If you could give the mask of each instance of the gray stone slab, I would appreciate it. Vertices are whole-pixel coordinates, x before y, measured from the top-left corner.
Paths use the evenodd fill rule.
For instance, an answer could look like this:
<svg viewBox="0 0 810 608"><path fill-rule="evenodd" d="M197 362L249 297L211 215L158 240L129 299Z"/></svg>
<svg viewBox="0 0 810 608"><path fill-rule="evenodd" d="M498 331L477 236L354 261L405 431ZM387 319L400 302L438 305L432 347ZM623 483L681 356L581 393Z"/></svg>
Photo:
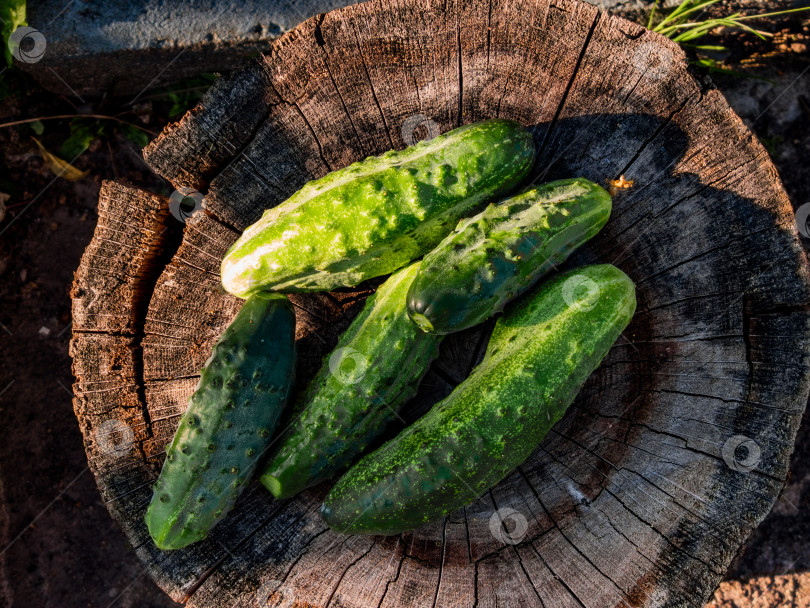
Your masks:
<svg viewBox="0 0 810 608"><path fill-rule="evenodd" d="M110 2L102 0L29 0L28 5L28 24L44 35L46 49L40 60L31 63L17 62L18 66L33 74L46 89L69 95L96 95L106 91L118 94L136 94L143 89L157 87L203 72L230 70L242 63L245 58L265 49L271 41L310 17L353 3L349 0L143 0L128 2Z"/></svg>
<svg viewBox="0 0 810 608"><path fill-rule="evenodd" d="M28 24L43 34L46 45L40 60L27 63L17 61L17 65L33 74L45 89L75 97L100 95L105 92L115 95L137 95L146 90L177 82L179 78L194 76L204 72L219 72L231 70L242 64L247 57L267 49L270 42L308 18L353 3L349 0L140 0L116 2L100 0L28 0ZM752 13L789 8L802 4L802 0L727 0L711 10ZM639 21L653 4L653 0L586 0L604 11ZM659 6L673 7L682 0L660 0Z"/></svg>

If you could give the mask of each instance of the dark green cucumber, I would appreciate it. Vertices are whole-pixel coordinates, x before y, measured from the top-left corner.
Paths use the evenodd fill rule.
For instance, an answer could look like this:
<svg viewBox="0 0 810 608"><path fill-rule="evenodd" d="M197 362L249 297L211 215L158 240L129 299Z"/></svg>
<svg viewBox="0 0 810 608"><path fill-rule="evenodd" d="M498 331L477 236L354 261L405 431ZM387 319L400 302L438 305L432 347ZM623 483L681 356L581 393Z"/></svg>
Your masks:
<svg viewBox="0 0 810 608"><path fill-rule="evenodd" d="M269 210L238 239L225 256L221 270L223 287L235 296L244 297L257 290L270 289L277 291L317 291L355 285L366 279L390 273L431 250L451 231L460 218L477 211L486 200L504 194L517 185L530 169L535 154L531 134L517 122L497 119L464 126L401 151L390 151L378 157L371 157L309 183L283 203Z"/></svg>
<svg viewBox="0 0 810 608"><path fill-rule="evenodd" d="M422 377L438 354L439 336L424 334L409 320L405 308L405 295L419 267L418 262L396 272L368 299L362 312L341 336L337 346L297 402L293 421L277 440L260 480L278 498L290 497L320 481L333 477L352 464L395 417L399 408L413 396Z"/></svg>
<svg viewBox="0 0 810 608"><path fill-rule="evenodd" d="M146 514L147 527L156 545L162 549L177 549L205 538L209 531L231 508L255 469L263 451L267 449L281 413L288 401L295 369L295 316L292 306L283 295L259 293L248 299L213 348L212 354L202 371L200 380L173 438Z"/></svg>
<svg viewBox="0 0 810 608"><path fill-rule="evenodd" d="M611 198L606 190L582 177L546 183L489 206L479 214L464 220L432 251L425 255L419 272L408 293L408 312L412 320L425 331L442 334L458 331L478 324L503 309L506 303L523 292L554 267L564 261L573 251L598 233L611 215Z"/></svg>
<svg viewBox="0 0 810 608"><path fill-rule="evenodd" d="M322 514L332 529L347 533L395 534L438 519L477 498L525 460L574 399L579 390L629 322L635 310L635 288L627 276L611 265L582 267L545 281L524 297L510 305L496 325L482 363L450 395L395 438L360 460L333 487L322 505Z"/></svg>

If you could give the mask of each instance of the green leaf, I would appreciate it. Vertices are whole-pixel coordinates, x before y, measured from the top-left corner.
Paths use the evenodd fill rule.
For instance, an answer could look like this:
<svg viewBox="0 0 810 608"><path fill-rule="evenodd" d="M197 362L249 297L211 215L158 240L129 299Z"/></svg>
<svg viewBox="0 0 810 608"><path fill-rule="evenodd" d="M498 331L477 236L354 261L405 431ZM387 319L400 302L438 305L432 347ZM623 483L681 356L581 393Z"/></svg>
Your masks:
<svg viewBox="0 0 810 608"><path fill-rule="evenodd" d="M777 149L781 143L782 144L784 140L781 136L777 135L772 138L768 138L760 137L760 141L766 148L771 156L775 156L777 152Z"/></svg>
<svg viewBox="0 0 810 608"><path fill-rule="evenodd" d="M44 124L38 120L27 124L34 132L36 134L41 136L44 131Z"/></svg>
<svg viewBox="0 0 810 608"><path fill-rule="evenodd" d="M26 16L26 4L25 0L0 0L0 33L2 36L3 49L5 54L7 65L12 66L12 55L8 44L8 40L11 34L20 26L27 25Z"/></svg>
<svg viewBox="0 0 810 608"><path fill-rule="evenodd" d="M119 125L119 129L123 136L130 141L131 141L141 148L144 148L149 142L147 134L141 130L128 125Z"/></svg>
<svg viewBox="0 0 810 608"><path fill-rule="evenodd" d="M59 156L70 161L77 157L87 149L92 141L102 133L103 126L96 123L87 123L85 119L74 119L71 123L71 135L64 141L59 150Z"/></svg>
<svg viewBox="0 0 810 608"><path fill-rule="evenodd" d="M169 112L169 118L173 118L186 112L188 104L186 97L175 93L169 93L168 97L169 97L173 104Z"/></svg>

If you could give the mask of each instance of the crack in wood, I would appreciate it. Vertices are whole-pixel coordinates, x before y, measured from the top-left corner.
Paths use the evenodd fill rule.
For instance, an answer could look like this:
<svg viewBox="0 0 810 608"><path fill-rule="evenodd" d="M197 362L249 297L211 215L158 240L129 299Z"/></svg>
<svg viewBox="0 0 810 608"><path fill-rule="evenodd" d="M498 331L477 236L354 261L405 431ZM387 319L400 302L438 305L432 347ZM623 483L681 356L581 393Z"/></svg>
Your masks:
<svg viewBox="0 0 810 608"><path fill-rule="evenodd" d="M714 566L707 563L699 557L688 552L684 549L674 544L669 537L659 531L657 527L650 521L645 520L640 514L628 506L608 487L605 485L603 489L616 498L630 513L643 522L671 545L688 556L700 562L708 568L714 570ZM587 453L606 463L618 474L627 476L627 473L625 469L616 465L592 451L593 450L566 436L560 435L563 438L576 444ZM634 486L637 487L649 498L660 505L665 510L671 508L646 492L638 486ZM694 516L701 521L708 521L703 518L675 500L676 504ZM600 471L596 467L592 467L601 475L606 479L609 484L614 484L619 485L615 481ZM662 489L645 478L632 469L630 470L640 476L652 486L669 495ZM552 453L548 452L549 456L565 468L570 467L555 457ZM722 542L725 538L720 535L716 535L717 540ZM631 494L631 498L643 509L643 507ZM577 482L569 475L569 479L574 483Z"/></svg>
<svg viewBox="0 0 810 608"><path fill-rule="evenodd" d="M215 145L219 144L227 150L229 155L223 155L224 167L220 164L209 177L201 172L192 179L195 183L191 186L200 189L205 189L221 172L229 167L244 151L254 139L258 131L272 113L276 105L272 102L265 102L267 107L263 114L245 136L242 145L238 147L234 146L228 137L216 136L207 130L206 120L196 120L195 125L206 137L210 145L205 155L208 156ZM172 139L179 136L168 128L144 150L144 156L147 164L150 168L163 177L168 177L174 188L183 185L176 175L166 175L159 161L157 166L149 160L156 153L160 155L163 149L172 149ZM260 59L252 59L252 64L248 69L254 68L265 77L270 77L265 67L264 56ZM212 88L225 85L215 83ZM212 95L210 89L206 96ZM191 115L195 111L193 110L187 116Z"/></svg>
<svg viewBox="0 0 810 608"><path fill-rule="evenodd" d="M463 124L463 101L464 97L463 84L462 48L461 41L461 31L460 26L457 22L456 31L457 50L458 58L457 70L458 88L458 100L457 121L456 126L459 127Z"/></svg>
<svg viewBox="0 0 810 608"><path fill-rule="evenodd" d="M378 110L384 127L385 133L389 141L390 149L394 149L395 147L389 126L386 119L385 114L379 101L376 90L367 65L357 29L357 25L355 23L354 31L357 47L359 51L359 56L364 69L365 74L371 90L373 99Z"/></svg>
<svg viewBox="0 0 810 608"><path fill-rule="evenodd" d="M564 106L577 75L598 23L602 17L601 13L597 13L591 24L580 52L576 61L574 69L567 83L554 114L550 124L537 150L536 159L540 159L551 136L558 122ZM534 167L529 176L535 175L535 168Z"/></svg>
<svg viewBox="0 0 810 608"><path fill-rule="evenodd" d="M346 574L351 568L362 560L365 556L369 554L374 547L374 543L372 543L367 550L360 555L349 564L347 566L343 571L334 587L326 601L325 608L329 608L329 604L330 605L335 594L344 578Z"/></svg>
<svg viewBox="0 0 810 608"><path fill-rule="evenodd" d="M713 565L709 564L696 555L690 553L677 545L666 535L659 530L654 523L643 518L640 513L631 508L615 493L608 486L604 486L604 490L618 501L626 510L650 529L654 531L664 540L674 548L685 553L691 558L699 561L708 568L714 569ZM617 474L627 476L627 472L591 450L583 448L594 456L610 465ZM608 523L611 527L628 540L632 545L638 549L638 545L631 540L611 522L609 517L603 515L602 519ZM660 501L640 488L639 488L646 496L658 504L664 509L669 509L668 505ZM588 463L587 463L606 479L607 483L618 485L615 480L606 475ZM631 496L641 509L645 508L635 498ZM642 555L644 558L653 563L647 556ZM717 536L717 540L722 540L722 536ZM575 443L577 443L567 437L565 438ZM575 483L572 477L568 477ZM559 464L566 466L563 462Z"/></svg>
<svg viewBox="0 0 810 608"><path fill-rule="evenodd" d="M324 64L326 68L333 86L338 95L342 107L345 113L348 118L358 144L359 148L364 151L364 157L365 155L365 150L363 144L356 126L350 112L349 112L342 94L333 75L331 67L328 58L328 54L323 44L319 45L323 51L324 57Z"/></svg>
<svg viewBox="0 0 810 608"><path fill-rule="evenodd" d="M563 586L573 600L574 600L579 604L580 608L586 608L586 607L582 600L568 585L566 581L561 577L555 575L558 582ZM547 569L554 574L554 572L546 560L542 557L533 542L529 546L537 558L545 567Z"/></svg>
<svg viewBox="0 0 810 608"><path fill-rule="evenodd" d="M644 151L654 141L658 138L665 128L671 124L677 114L679 114L693 98L693 96L687 96L681 104L669 114L666 118L643 143L630 160L626 164L624 168L620 171L616 177L626 174Z"/></svg>
<svg viewBox="0 0 810 608"><path fill-rule="evenodd" d="M446 517L443 522L442 532L441 551L442 557L439 566L438 578L436 588L431 606L431 608L436 608L436 605L441 587L444 571L444 567L447 555L446 554L447 547L446 546L446 532L448 520Z"/></svg>
<svg viewBox="0 0 810 608"><path fill-rule="evenodd" d="M386 583L385 589L380 599L377 604L376 608L380 608L381 607L390 587L391 584L396 582L399 578L402 566L407 556L407 553L403 546L402 556L399 562L395 576ZM402 539L402 535L399 535L394 551L394 554L399 547L399 544Z"/></svg>

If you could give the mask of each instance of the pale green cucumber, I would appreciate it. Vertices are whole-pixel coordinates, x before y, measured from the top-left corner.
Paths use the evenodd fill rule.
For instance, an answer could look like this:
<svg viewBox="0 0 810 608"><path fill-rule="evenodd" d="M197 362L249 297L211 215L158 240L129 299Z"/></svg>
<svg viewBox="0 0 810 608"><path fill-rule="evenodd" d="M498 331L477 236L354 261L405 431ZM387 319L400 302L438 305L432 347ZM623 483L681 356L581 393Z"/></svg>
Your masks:
<svg viewBox="0 0 810 608"><path fill-rule="evenodd" d="M513 121L496 119L464 126L401 151L390 151L378 157L371 157L309 183L284 202L269 210L238 239L225 256L221 269L223 287L232 294L243 297L258 290L293 291L317 291L355 285L366 279L390 273L429 251L454 228L460 218L477 211L483 203L510 190L518 184L531 168L535 151L532 136L524 127Z"/></svg>

